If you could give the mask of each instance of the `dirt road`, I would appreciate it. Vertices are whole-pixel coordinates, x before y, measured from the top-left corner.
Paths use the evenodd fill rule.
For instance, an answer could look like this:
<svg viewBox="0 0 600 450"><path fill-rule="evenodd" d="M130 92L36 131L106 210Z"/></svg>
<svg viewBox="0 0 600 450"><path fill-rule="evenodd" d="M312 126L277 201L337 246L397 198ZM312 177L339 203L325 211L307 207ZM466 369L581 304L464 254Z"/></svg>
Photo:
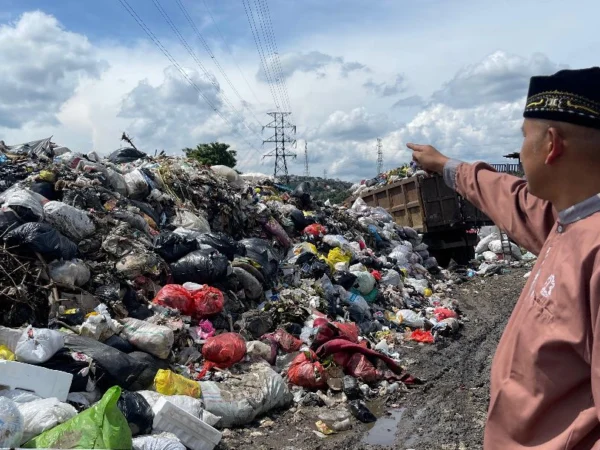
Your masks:
<svg viewBox="0 0 600 450"><path fill-rule="evenodd" d="M426 381L425 385L399 394L380 405L381 418L371 428L360 423L350 431L322 439L315 435L316 412L309 409L294 414L294 410L271 416L246 429L226 432L219 449L263 449L292 450L362 449L366 450L390 448L423 450L428 449L480 449L489 395L489 374L492 357L507 320L525 282L523 276L526 270L518 269L495 278L479 279L456 287L453 296L460 302L461 310L468 321L458 338L435 346L416 346L405 351L408 372Z"/></svg>

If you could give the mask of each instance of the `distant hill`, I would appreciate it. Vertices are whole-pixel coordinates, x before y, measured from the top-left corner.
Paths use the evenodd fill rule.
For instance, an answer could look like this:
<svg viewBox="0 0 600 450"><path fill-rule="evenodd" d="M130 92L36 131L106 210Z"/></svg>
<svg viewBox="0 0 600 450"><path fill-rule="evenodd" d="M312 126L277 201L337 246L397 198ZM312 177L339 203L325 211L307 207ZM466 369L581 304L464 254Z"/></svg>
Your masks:
<svg viewBox="0 0 600 450"><path fill-rule="evenodd" d="M324 179L320 177L309 177L293 175L290 175L290 182L288 185L293 188L306 181L310 182L312 186L311 194L313 199L323 201L330 200L332 204L338 204L343 202L350 194L349 190L352 184L338 179Z"/></svg>

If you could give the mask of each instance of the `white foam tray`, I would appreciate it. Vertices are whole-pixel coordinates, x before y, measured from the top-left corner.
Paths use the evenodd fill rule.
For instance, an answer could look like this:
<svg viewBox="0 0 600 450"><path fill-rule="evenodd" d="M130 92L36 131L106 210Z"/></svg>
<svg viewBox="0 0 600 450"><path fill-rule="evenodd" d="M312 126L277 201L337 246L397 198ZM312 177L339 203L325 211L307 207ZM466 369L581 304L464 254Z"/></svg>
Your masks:
<svg viewBox="0 0 600 450"><path fill-rule="evenodd" d="M57 371L29 364L11 361L0 360L0 389L19 389L31 392L43 398L56 398L62 402L66 401L71 386L73 375L65 372Z"/></svg>

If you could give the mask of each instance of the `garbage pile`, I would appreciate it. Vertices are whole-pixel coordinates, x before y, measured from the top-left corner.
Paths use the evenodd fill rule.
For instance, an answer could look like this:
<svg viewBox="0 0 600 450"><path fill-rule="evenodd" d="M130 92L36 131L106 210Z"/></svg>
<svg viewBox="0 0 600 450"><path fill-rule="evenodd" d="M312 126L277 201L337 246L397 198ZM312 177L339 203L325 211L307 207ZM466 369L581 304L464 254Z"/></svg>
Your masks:
<svg viewBox="0 0 600 450"><path fill-rule="evenodd" d="M363 402L419 382L401 367L403 345L432 344L456 333L461 325L458 307L446 294L452 281L448 272L441 270L414 229L397 226L385 209L368 207L360 198L349 209L313 202L307 183L291 191L255 174L245 180L234 170L223 166L206 167L191 159L162 156L151 157L133 147L119 149L103 159L93 152L83 156L47 141L0 148L0 387L0 447L149 449L212 448L222 439L219 429L244 426L272 410L317 402L332 408L342 405L349 413L339 420L325 417L315 426L324 435L351 427L350 415L367 422L375 419Z"/></svg>
<svg viewBox="0 0 600 450"><path fill-rule="evenodd" d="M496 227L482 227L479 232L479 241L475 249L475 260L480 262L475 274L488 276L495 274L500 274L505 270L508 265L512 267L521 267L526 265L530 265L538 258L530 252L522 250L518 245L511 241L507 242L503 248L500 230ZM510 245L510 254L508 254L508 245Z"/></svg>
<svg viewBox="0 0 600 450"><path fill-rule="evenodd" d="M358 196L363 193L379 188L386 185L391 184L402 179L409 178L413 176L426 175L426 171L420 170L414 160L399 167L380 174L374 178L366 180L361 180L361 182L353 185L350 189L352 196Z"/></svg>

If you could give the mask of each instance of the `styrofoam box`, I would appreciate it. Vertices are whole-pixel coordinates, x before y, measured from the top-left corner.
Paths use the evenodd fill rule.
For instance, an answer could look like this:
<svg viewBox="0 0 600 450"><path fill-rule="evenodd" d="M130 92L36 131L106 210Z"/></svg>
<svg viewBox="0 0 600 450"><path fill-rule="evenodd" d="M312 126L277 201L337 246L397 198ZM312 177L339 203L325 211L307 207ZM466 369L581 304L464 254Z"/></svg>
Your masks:
<svg viewBox="0 0 600 450"><path fill-rule="evenodd" d="M167 398L161 398L153 408L154 416L153 429L155 430L173 433L178 437L185 446L193 450L212 450L221 441L222 433L206 423L173 404L169 402Z"/></svg>
<svg viewBox="0 0 600 450"><path fill-rule="evenodd" d="M73 375L65 372L57 371L29 364L11 361L0 360L0 389L19 389L31 392L43 398L56 398L62 402L66 401L71 386Z"/></svg>

